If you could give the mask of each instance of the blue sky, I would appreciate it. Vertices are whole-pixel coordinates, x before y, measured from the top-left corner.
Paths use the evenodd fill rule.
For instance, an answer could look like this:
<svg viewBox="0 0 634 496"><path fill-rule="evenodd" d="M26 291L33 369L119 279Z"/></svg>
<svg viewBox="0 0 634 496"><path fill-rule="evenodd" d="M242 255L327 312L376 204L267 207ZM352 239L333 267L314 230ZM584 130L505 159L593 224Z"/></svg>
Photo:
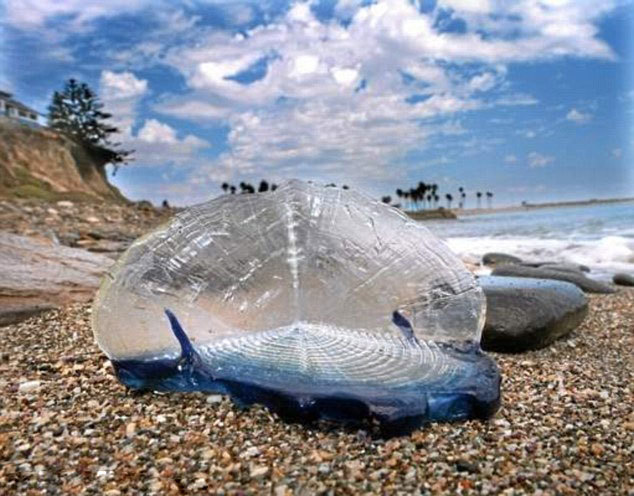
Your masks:
<svg viewBox="0 0 634 496"><path fill-rule="evenodd" d="M587 0L422 0L320 0L307 2L194 0L183 1L115 0L100 3L90 0L5 0L0 9L0 86L44 113L52 94L70 76L86 82L96 89L122 131L117 140L136 151L134 163L121 169L113 180L128 197L183 205L206 200L220 193L220 183L258 182L263 178L276 183L292 177L347 184L380 196L424 182L438 183L442 194L465 188L473 205L475 190L494 192L496 204L634 195L634 52L632 44L634 13L632 2Z"/></svg>

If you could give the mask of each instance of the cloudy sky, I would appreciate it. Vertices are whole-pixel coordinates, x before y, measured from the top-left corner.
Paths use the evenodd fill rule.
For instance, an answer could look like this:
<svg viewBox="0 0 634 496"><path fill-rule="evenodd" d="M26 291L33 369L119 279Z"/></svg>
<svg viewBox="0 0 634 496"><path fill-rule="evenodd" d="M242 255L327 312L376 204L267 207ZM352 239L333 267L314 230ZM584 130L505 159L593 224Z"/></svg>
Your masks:
<svg viewBox="0 0 634 496"><path fill-rule="evenodd" d="M113 179L130 198L186 204L217 196L221 182L259 181L262 177L274 182L293 177L348 184L378 196L425 181L438 183L441 191L455 193L462 185L471 197L476 190L494 192L497 204L634 195L634 51L632 45L633 3L619 0L375 0L256 1L202 0L169 1L151 0L5 0L0 6L0 87L44 113L53 91L71 76L92 85L114 115L125 147L136 149L136 160Z"/></svg>

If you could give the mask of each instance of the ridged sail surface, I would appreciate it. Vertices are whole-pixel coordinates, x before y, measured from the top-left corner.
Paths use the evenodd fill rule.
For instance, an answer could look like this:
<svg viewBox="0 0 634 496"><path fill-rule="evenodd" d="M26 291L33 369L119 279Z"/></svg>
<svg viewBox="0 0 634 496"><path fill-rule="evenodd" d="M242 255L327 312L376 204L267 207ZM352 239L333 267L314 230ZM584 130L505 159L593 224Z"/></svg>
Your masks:
<svg viewBox="0 0 634 496"><path fill-rule="evenodd" d="M272 192L244 195L228 195L182 211L168 223L136 242L121 258L102 285L95 304L94 329L97 341L114 363L120 379L129 386L167 390L203 390L228 392L244 402L261 401L279 410L291 408L315 416L354 418L350 401L378 417L391 420L402 417L453 418L487 415L499 401L499 377L495 365L478 350L484 314L484 297L475 280L448 248L425 228L393 208L351 191L292 181ZM447 412L430 411L440 400ZM340 400L341 408L332 413L332 404Z"/></svg>

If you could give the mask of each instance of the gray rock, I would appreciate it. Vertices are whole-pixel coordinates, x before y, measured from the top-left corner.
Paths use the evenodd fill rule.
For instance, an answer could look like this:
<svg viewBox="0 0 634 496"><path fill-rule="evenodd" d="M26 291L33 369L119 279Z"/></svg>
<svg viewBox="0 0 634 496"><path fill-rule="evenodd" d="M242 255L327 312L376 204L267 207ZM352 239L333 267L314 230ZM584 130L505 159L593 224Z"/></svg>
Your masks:
<svg viewBox="0 0 634 496"><path fill-rule="evenodd" d="M486 320L481 343L483 349L489 351L517 353L546 347L554 341L568 334L582 322L588 311L587 298L577 286L567 282L539 279L488 276L479 278L479 282L485 293L487 304Z"/></svg>
<svg viewBox="0 0 634 496"><path fill-rule="evenodd" d="M544 268L536 268L518 265L504 265L495 268L490 275L499 276L522 277L541 279L550 279L569 282L575 284L585 292L596 293L614 293L615 289L608 285L589 278L579 272L563 271Z"/></svg>
<svg viewBox="0 0 634 496"><path fill-rule="evenodd" d="M84 250L57 245L37 239L0 232L0 325L4 325L22 320L41 311L73 302L86 301L91 299L100 283L101 278L113 263L112 259L102 255L88 252Z"/></svg>
<svg viewBox="0 0 634 496"><path fill-rule="evenodd" d="M490 252L483 255L482 260L482 264L489 266L494 265L513 264L517 264L523 262L520 258L507 254L495 252Z"/></svg>
<svg viewBox="0 0 634 496"><path fill-rule="evenodd" d="M620 285L623 286L634 286L634 275L625 273L618 273L613 276L613 280L614 284Z"/></svg>
<svg viewBox="0 0 634 496"><path fill-rule="evenodd" d="M538 268L551 268L557 270L565 271L586 272L590 272L590 268L588 266L581 264L575 264L562 262L546 261L539 261L537 262L523 262L519 265Z"/></svg>

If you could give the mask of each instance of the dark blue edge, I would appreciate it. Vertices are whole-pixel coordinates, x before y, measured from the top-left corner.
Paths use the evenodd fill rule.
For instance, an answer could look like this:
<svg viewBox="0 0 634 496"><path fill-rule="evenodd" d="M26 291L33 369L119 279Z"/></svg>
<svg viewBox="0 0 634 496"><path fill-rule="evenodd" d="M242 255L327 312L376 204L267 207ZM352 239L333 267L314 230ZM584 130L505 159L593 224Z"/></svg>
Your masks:
<svg viewBox="0 0 634 496"><path fill-rule="evenodd" d="M179 358L112 360L116 376L126 386L135 390L170 392L202 392L228 394L238 406L246 407L255 404L262 404L286 421L308 423L319 420L328 420L354 424L377 420L384 435L402 435L431 421L452 421L472 419L489 419L500 407L500 373L494 361L479 350L472 351L473 371L473 381L469 388L463 385L453 392L426 390L424 386L390 391L377 389L377 394L358 395L335 391L304 394L265 387L232 378L215 377L200 358L173 313L165 310L173 332L181 347L181 354Z"/></svg>

